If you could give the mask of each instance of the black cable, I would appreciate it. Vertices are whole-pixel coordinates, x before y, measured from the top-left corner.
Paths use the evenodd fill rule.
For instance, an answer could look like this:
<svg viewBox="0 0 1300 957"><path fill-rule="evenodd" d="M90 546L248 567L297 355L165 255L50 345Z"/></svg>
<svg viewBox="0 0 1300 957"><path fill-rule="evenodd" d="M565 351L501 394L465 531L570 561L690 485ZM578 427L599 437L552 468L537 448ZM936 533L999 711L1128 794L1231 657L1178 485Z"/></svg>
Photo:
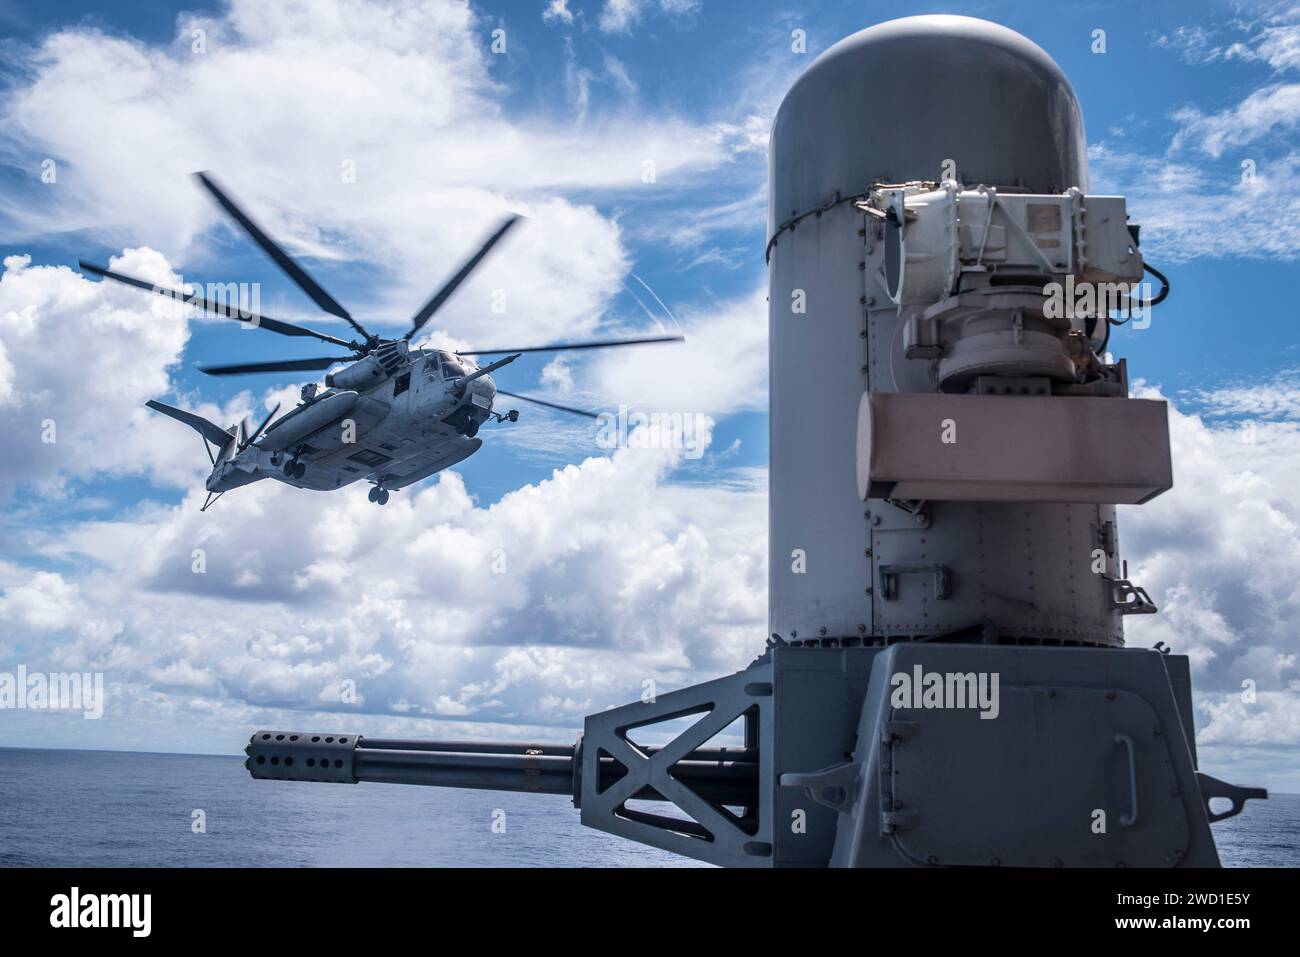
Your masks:
<svg viewBox="0 0 1300 957"><path fill-rule="evenodd" d="M1144 262L1144 270L1150 273L1162 283L1162 288L1159 294L1153 299L1143 304L1144 307L1152 307L1164 301L1167 297L1170 291L1170 283L1166 276L1154 267L1149 264Z"/></svg>
<svg viewBox="0 0 1300 957"><path fill-rule="evenodd" d="M1126 310L1129 314L1125 319L1117 320L1107 317L1107 326L1113 326L1123 325L1131 321L1133 308L1147 309L1159 304L1166 299L1170 291L1170 284L1168 278L1156 268L1144 262L1144 271L1149 272L1161 282L1162 287L1159 293L1151 300L1131 304Z"/></svg>
<svg viewBox="0 0 1300 957"><path fill-rule="evenodd" d="M838 190L833 199L821 205L808 210L802 213L796 213L779 225L765 247L765 263L770 261L770 254L780 235L787 230L793 230L803 219L814 215L818 217L843 203L853 202L866 199L870 196L870 191L847 197L841 197Z"/></svg>

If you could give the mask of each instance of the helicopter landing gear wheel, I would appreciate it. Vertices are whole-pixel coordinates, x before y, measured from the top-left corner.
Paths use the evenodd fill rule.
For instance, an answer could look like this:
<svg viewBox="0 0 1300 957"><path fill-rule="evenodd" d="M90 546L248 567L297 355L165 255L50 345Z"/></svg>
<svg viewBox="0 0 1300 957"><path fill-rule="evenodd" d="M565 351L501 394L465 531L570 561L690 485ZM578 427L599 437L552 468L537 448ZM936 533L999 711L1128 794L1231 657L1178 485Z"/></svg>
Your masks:
<svg viewBox="0 0 1300 957"><path fill-rule="evenodd" d="M300 479L305 475L306 469L306 464L291 459L285 462L283 469L284 474L289 478Z"/></svg>
<svg viewBox="0 0 1300 957"><path fill-rule="evenodd" d="M382 505L386 504L389 499L389 492L377 486L371 489L368 494L369 501Z"/></svg>

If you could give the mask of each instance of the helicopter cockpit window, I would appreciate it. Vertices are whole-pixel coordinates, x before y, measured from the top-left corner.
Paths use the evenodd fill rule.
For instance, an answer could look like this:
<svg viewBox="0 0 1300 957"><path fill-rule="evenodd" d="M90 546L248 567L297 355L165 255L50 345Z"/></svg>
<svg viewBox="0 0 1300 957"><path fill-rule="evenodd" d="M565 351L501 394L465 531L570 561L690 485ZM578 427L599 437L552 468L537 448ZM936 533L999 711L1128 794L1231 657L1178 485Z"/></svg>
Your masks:
<svg viewBox="0 0 1300 957"><path fill-rule="evenodd" d="M441 354L442 374L445 379L449 379L458 378L466 374L466 370L464 366L457 357L447 353Z"/></svg>
<svg viewBox="0 0 1300 957"><path fill-rule="evenodd" d="M423 372L424 376L428 379L433 380L438 378L439 372L438 359L436 354L427 354L424 359Z"/></svg>

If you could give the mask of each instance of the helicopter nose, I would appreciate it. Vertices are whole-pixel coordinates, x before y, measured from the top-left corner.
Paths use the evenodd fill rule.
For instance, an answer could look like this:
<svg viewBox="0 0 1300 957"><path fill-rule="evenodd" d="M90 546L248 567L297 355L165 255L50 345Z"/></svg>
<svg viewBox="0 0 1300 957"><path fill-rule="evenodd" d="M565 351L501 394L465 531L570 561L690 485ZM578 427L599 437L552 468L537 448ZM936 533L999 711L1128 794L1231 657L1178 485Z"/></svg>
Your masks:
<svg viewBox="0 0 1300 957"><path fill-rule="evenodd" d="M474 381L471 386L474 393L482 400L487 400L489 409L497 391L495 384L490 375L485 375Z"/></svg>

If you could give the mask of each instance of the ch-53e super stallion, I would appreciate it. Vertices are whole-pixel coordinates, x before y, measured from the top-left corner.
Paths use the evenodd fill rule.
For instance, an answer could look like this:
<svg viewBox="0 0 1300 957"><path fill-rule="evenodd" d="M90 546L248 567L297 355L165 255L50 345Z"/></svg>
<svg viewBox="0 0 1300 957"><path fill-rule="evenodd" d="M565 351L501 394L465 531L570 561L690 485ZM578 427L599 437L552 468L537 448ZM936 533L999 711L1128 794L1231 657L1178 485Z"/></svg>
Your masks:
<svg viewBox="0 0 1300 957"><path fill-rule="evenodd" d="M490 375L526 353L607 348L683 340L679 335L544 345L509 349L474 349L455 352L412 347L410 342L521 217L510 215L413 317L410 329L398 339L385 339L370 333L252 220L206 173L197 173L199 182L272 260L321 310L346 322L359 338L347 339L170 289L82 261L84 271L194 305L206 313L250 324L286 336L311 338L350 350L349 355L199 367L201 372L216 376L327 370L340 362L348 365L327 375L323 391L314 382L303 386L298 406L272 424L278 404L255 429L242 422L226 429L196 414L153 400L147 406L186 424L202 435L213 467L207 479L204 511L228 490L270 478L304 489L333 490L363 479L371 483L370 500L381 505L389 500L389 491L406 487L468 458L483 444L477 433L484 422L515 422L518 410L495 411L496 396L505 395L564 412L595 418L593 413L498 389ZM481 367L469 356L504 355Z"/></svg>

